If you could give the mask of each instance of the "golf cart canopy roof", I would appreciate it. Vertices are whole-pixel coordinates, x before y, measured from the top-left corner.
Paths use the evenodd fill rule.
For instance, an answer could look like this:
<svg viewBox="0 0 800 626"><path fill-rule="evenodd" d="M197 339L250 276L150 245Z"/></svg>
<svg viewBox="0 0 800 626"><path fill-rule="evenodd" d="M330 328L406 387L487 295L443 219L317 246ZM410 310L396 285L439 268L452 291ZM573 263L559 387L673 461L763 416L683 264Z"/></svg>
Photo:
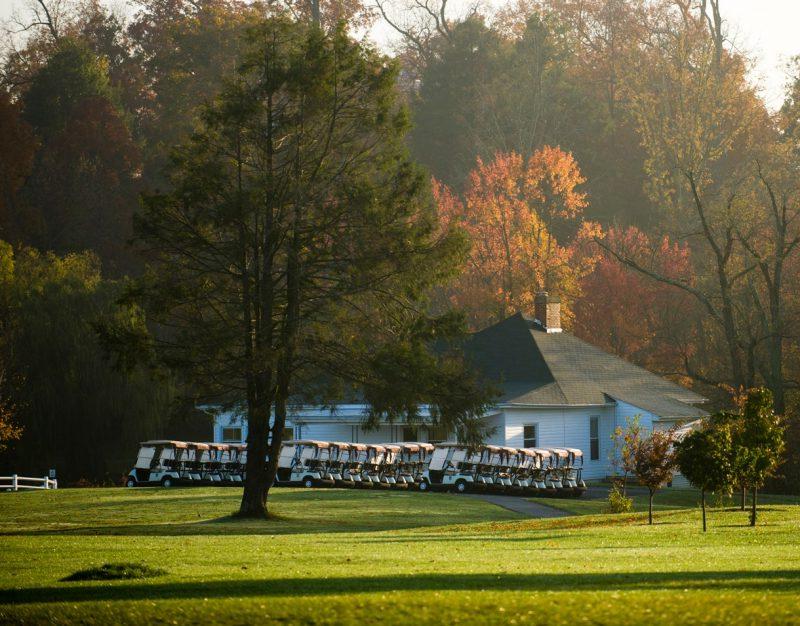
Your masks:
<svg viewBox="0 0 800 626"><path fill-rule="evenodd" d="M348 442L330 442L331 446L337 447L341 450L348 450L354 445Z"/></svg>
<svg viewBox="0 0 800 626"><path fill-rule="evenodd" d="M201 443L187 442L186 446L199 450L207 450L211 449L209 444Z"/></svg>
<svg viewBox="0 0 800 626"><path fill-rule="evenodd" d="M424 450L429 452L435 449L435 447L433 444L421 442L401 442L396 445L400 446L405 450L411 452L416 452L420 450Z"/></svg>
<svg viewBox="0 0 800 626"><path fill-rule="evenodd" d="M402 447L398 445L394 444L381 444L384 449L392 452L397 453L401 451Z"/></svg>
<svg viewBox="0 0 800 626"><path fill-rule="evenodd" d="M532 449L531 449L535 454L546 457L552 457L552 452L548 449L534 448Z"/></svg>
<svg viewBox="0 0 800 626"><path fill-rule="evenodd" d="M367 450L368 445L361 443L350 443L349 445L351 449L359 451L363 451Z"/></svg>
<svg viewBox="0 0 800 626"><path fill-rule="evenodd" d="M469 447L461 443L456 442L442 442L435 445L440 448L451 448L466 449Z"/></svg>
<svg viewBox="0 0 800 626"><path fill-rule="evenodd" d="M185 448L188 446L187 442L171 440L149 440L149 441L140 442L140 446L171 446L177 448Z"/></svg>
<svg viewBox="0 0 800 626"><path fill-rule="evenodd" d="M329 442L313 440L290 440L285 442L284 441L285 445L295 445L312 446L320 448L327 448L332 444Z"/></svg>
<svg viewBox="0 0 800 626"><path fill-rule="evenodd" d="M518 451L518 449L510 447L505 446L501 446L501 450L509 454L516 454Z"/></svg>
<svg viewBox="0 0 800 626"><path fill-rule="evenodd" d="M524 448L520 448L522 449L518 449L518 452L526 456L533 457L539 456L538 455L538 453L536 449Z"/></svg>
<svg viewBox="0 0 800 626"><path fill-rule="evenodd" d="M568 457L569 453L567 449L561 448L552 448L554 449L550 449L551 453L559 457L560 458L564 458Z"/></svg>
<svg viewBox="0 0 800 626"><path fill-rule="evenodd" d="M503 449L502 447L494 445L485 445L484 448L486 450L493 453L498 453L502 451Z"/></svg>
<svg viewBox="0 0 800 626"><path fill-rule="evenodd" d="M575 448L567 448L566 450L570 453L572 453L575 457L579 457L583 456L583 454L582 450Z"/></svg>
<svg viewBox="0 0 800 626"><path fill-rule="evenodd" d="M367 449L374 450L378 452L383 452L387 449L382 445L378 444L368 444L366 445Z"/></svg>

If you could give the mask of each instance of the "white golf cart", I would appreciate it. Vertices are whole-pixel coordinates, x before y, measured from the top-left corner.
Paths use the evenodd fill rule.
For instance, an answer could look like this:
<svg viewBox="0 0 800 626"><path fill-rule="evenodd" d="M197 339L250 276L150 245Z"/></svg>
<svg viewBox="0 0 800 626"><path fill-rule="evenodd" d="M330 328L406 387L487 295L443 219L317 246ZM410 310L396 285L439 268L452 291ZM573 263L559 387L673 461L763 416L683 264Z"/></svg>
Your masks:
<svg viewBox="0 0 800 626"><path fill-rule="evenodd" d="M328 451L327 463L325 464L323 478L330 485L337 485L341 486L343 483L343 477L344 465L348 462L350 451L350 444L346 442L330 442L330 447Z"/></svg>
<svg viewBox="0 0 800 626"><path fill-rule="evenodd" d="M402 450L401 446L394 444L381 444L384 449L384 457L381 466L380 474L381 484L394 488L408 488L405 482L399 483L397 479L397 474Z"/></svg>
<svg viewBox="0 0 800 626"><path fill-rule="evenodd" d="M517 449L509 447L501 446L497 464L495 467L494 484L496 489L502 491L511 491L513 486L513 471L515 470L517 462Z"/></svg>
<svg viewBox="0 0 800 626"><path fill-rule="evenodd" d="M553 456L550 450L541 448L532 448L531 451L537 456L536 467L532 474L532 487L538 494L551 496L556 494L556 489L549 478L552 471Z"/></svg>
<svg viewBox="0 0 800 626"><path fill-rule="evenodd" d="M452 489L460 493L466 492L472 489L475 483L474 470L474 464L468 460L469 449L464 445L452 442L447 442L436 445L427 469L423 477L434 490L447 490Z"/></svg>
<svg viewBox="0 0 800 626"><path fill-rule="evenodd" d="M371 486L371 482L365 486L363 478L364 466L367 460L368 448L366 444L360 443L349 443L350 448L347 461L342 463L342 482L343 486L353 486L358 487Z"/></svg>
<svg viewBox="0 0 800 626"><path fill-rule="evenodd" d="M551 484L559 496L565 496L571 494L571 488L565 484L565 478L569 470L569 453L567 449L563 448L551 448L551 470L548 475Z"/></svg>
<svg viewBox="0 0 800 626"><path fill-rule="evenodd" d="M362 486L383 487L390 487L389 483L382 480L382 474L384 470L384 462L386 454L386 450L384 446L375 444L366 444L366 459L363 465L362 474Z"/></svg>
<svg viewBox="0 0 800 626"><path fill-rule="evenodd" d="M164 487L171 487L183 482L180 458L187 448L186 442L167 440L152 440L140 443L140 448L134 468L129 473L126 480L127 487L160 485Z"/></svg>
<svg viewBox="0 0 800 626"><path fill-rule="evenodd" d="M513 474L514 487L526 495L535 495L540 491L536 484L536 478L541 462L541 458L535 449L523 448L518 450L518 458L517 465Z"/></svg>
<svg viewBox="0 0 800 626"><path fill-rule="evenodd" d="M280 455L279 454L276 482L291 485L300 485L310 488L324 483L324 477L327 472L329 454L331 443L313 440L290 440L282 444Z"/></svg>
<svg viewBox="0 0 800 626"><path fill-rule="evenodd" d="M566 448L569 455L564 480L565 486L572 490L574 496L579 497L585 493L587 489L586 483L582 480L582 472L584 461L584 456L582 450L575 448Z"/></svg>
<svg viewBox="0 0 800 626"><path fill-rule="evenodd" d="M227 444L227 450L221 455L221 473L225 483L237 485L243 482L246 458L246 444Z"/></svg>
<svg viewBox="0 0 800 626"><path fill-rule="evenodd" d="M431 456L435 449L434 445L429 443L413 442L402 442L398 444L401 449L396 476L398 485L402 483L406 484L408 488L416 486L421 491L427 491L430 485L425 477L425 473L430 462Z"/></svg>

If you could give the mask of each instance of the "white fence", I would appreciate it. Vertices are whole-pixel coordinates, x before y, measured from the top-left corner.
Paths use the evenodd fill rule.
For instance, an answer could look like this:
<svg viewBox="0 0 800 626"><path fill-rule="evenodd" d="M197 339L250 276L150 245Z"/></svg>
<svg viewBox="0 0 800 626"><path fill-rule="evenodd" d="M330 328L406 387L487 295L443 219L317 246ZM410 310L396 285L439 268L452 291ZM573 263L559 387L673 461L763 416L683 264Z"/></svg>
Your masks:
<svg viewBox="0 0 800 626"><path fill-rule="evenodd" d="M45 476L40 478L20 476L16 474L9 476L0 476L0 491L8 491L48 489L57 489L57 480Z"/></svg>

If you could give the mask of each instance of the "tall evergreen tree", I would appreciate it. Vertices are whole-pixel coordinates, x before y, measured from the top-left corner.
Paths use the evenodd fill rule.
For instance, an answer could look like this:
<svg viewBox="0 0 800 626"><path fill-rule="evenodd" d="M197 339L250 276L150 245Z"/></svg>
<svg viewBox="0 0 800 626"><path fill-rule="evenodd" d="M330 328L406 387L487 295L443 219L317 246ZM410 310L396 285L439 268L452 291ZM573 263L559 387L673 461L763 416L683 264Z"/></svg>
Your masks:
<svg viewBox="0 0 800 626"><path fill-rule="evenodd" d="M136 231L155 263L137 291L154 318L170 328L168 341L151 340L170 363L188 367L210 396L245 398L248 424L248 465L240 514L264 518L269 488L273 481L288 407L295 398L329 400L333 389L357 383L372 408L370 421L398 417L418 418L418 404L429 405L435 422L461 430L466 439L480 437L478 417L489 397L465 372L458 358L441 349L435 354L428 349L429 341L444 338L455 326L453 316L429 321L417 312L425 290L451 272L464 241L453 233L440 233L426 177L409 159L403 142L409 123L396 95L396 66L365 46L350 40L343 28L327 33L317 28L276 16L253 28L245 42L244 64L214 104L205 111L202 127L191 142L177 152L170 194L147 197Z"/></svg>

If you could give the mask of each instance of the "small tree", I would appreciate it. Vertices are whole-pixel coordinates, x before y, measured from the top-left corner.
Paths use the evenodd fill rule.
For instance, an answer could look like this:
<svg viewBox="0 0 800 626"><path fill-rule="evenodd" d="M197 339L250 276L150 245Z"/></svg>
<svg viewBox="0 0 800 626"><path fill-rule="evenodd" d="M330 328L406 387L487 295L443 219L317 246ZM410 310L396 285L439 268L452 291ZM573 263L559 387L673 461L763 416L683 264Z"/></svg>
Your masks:
<svg viewBox="0 0 800 626"><path fill-rule="evenodd" d="M707 531L705 491L722 491L729 488L733 477L730 463L732 442L731 429L723 425L713 426L711 422L707 422L702 429L691 433L675 445L677 465L680 471L693 485L701 490L701 497L703 532Z"/></svg>
<svg viewBox="0 0 800 626"><path fill-rule="evenodd" d="M638 446L641 439L641 434L640 415L632 417L627 417L625 427L617 426L612 434L613 446L610 461L615 473L622 471L622 497L626 496L627 476L635 473L634 452Z"/></svg>
<svg viewBox="0 0 800 626"><path fill-rule="evenodd" d="M648 437L640 440L633 450L633 462L638 482L648 488L649 495L648 512L648 524L653 524L652 506L655 492L671 480L675 469L676 462L673 448L674 436L674 430L667 431L655 431Z"/></svg>
<svg viewBox="0 0 800 626"><path fill-rule="evenodd" d="M741 429L736 435L741 443L741 450L738 456L741 474L744 484L750 487L752 495L752 505L750 517L750 525L755 527L757 511L757 496L758 490L768 478L772 476L780 463L785 446L784 437L785 430L782 419L774 413L772 394L767 388L756 388L749 391L744 405Z"/></svg>

